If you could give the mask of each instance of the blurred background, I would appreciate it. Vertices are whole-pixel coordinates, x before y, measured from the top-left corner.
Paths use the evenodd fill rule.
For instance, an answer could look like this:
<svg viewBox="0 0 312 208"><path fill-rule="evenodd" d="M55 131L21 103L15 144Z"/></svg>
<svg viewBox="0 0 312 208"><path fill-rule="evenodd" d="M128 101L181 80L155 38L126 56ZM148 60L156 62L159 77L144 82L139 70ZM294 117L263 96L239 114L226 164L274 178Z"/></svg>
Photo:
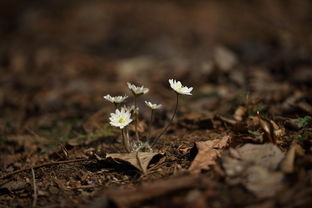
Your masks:
<svg viewBox="0 0 312 208"><path fill-rule="evenodd" d="M311 0L242 0L232 1L228 0L192 1L185 0L167 1L157 1L135 0L131 1L113 0L109 1L91 0L87 1L77 0L11 0L0 2L0 119L0 131L2 135L23 132L30 129L50 129L63 128L64 120L69 121L76 119L84 121L97 116L99 122L105 122L105 116L96 113L102 109L106 113L111 109L102 97L109 93L113 95L128 93L125 82L130 81L151 88L151 95L155 101L167 104L173 101L168 93L168 78L175 78L194 88L195 97L192 105L195 109L218 110L226 113L234 110L235 106L221 108L220 103L230 101L251 92L270 95L267 102L278 102L286 99L287 95L298 92L291 87L295 86L301 91L308 92L311 88L312 4ZM91 131L98 126L90 123L83 125L85 131ZM212 99L213 95L217 95L217 99ZM203 97L208 99L197 100Z"/></svg>

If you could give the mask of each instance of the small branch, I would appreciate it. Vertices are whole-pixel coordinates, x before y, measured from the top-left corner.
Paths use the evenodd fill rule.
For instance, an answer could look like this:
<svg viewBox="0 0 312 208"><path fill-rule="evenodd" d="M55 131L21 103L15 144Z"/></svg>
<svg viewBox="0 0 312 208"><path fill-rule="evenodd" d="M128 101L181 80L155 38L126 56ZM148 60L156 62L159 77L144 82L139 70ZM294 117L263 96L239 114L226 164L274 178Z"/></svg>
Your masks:
<svg viewBox="0 0 312 208"><path fill-rule="evenodd" d="M176 93L176 103L173 115L169 122L162 132L155 138L151 146L151 147L155 147L154 146L158 141L165 132L166 134L166 132L171 124L172 124L174 118L177 112L179 100L179 95L180 94Z"/></svg>
<svg viewBox="0 0 312 208"><path fill-rule="evenodd" d="M62 164L65 164L79 162L92 161L89 159L72 159L74 160L57 161L49 162L33 166L34 167L29 167L14 171L5 175L0 176L0 180L7 178L14 175L28 170L40 168L41 167L50 166Z"/></svg>
<svg viewBox="0 0 312 208"><path fill-rule="evenodd" d="M38 193L37 188L36 182L34 169L32 168L31 168L33 183L33 188L34 192L33 199L32 207L35 208L37 204Z"/></svg>

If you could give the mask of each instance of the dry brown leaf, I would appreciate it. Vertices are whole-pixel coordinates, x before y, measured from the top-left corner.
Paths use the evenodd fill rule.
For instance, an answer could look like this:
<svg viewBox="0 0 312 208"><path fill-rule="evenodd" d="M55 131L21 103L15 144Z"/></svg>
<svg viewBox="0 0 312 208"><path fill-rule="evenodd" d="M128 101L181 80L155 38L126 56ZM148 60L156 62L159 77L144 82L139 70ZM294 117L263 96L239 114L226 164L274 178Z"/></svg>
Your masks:
<svg viewBox="0 0 312 208"><path fill-rule="evenodd" d="M268 143L266 144L247 144L241 147L236 149L242 159L249 162L266 167L270 169L275 170L278 166L284 157L284 153L275 145Z"/></svg>
<svg viewBox="0 0 312 208"><path fill-rule="evenodd" d="M270 140L271 143L275 144L279 143L281 138L285 133L285 129L280 126L275 122L272 120L267 119L262 117L258 111L257 113L259 120L259 122L260 126L264 132L266 138Z"/></svg>
<svg viewBox="0 0 312 208"><path fill-rule="evenodd" d="M294 170L294 163L296 154L302 154L303 150L300 145L299 145L296 143L292 143L284 159L281 164L281 170L286 173L292 173Z"/></svg>
<svg viewBox="0 0 312 208"><path fill-rule="evenodd" d="M97 158L98 160L105 161L111 161L118 164L125 163L129 164L145 174L147 173L147 169L152 159L156 156L162 157L163 155L159 153L147 152L132 152L130 153L116 153L108 154L107 153L106 158L100 158L98 155Z"/></svg>
<svg viewBox="0 0 312 208"><path fill-rule="evenodd" d="M193 174L198 174L202 170L208 170L210 165L214 165L216 164L215 160L219 157L221 152L223 148L227 147L230 141L231 137L227 135L225 135L221 139L207 140L209 141L200 142L196 142L195 144L198 151L198 152L194 160L188 170Z"/></svg>
<svg viewBox="0 0 312 208"><path fill-rule="evenodd" d="M216 115L216 118L219 119L224 122L231 125L234 125L238 122L236 120L226 117L222 115Z"/></svg>
<svg viewBox="0 0 312 208"><path fill-rule="evenodd" d="M259 197L264 198L274 196L276 192L282 189L283 187L282 183L283 179L283 175L281 172L271 171L263 167L259 166L250 166L246 171L247 178L246 179L245 185L247 189L254 193Z"/></svg>
<svg viewBox="0 0 312 208"><path fill-rule="evenodd" d="M247 112L247 108L243 106L239 106L236 110L233 116L235 120L240 121L242 121L244 116Z"/></svg>
<svg viewBox="0 0 312 208"><path fill-rule="evenodd" d="M247 144L242 147L235 149L230 149L229 153L232 156L225 156L222 158L223 164L227 177L227 182L231 184L237 184L241 183L249 190L255 194L259 197L267 197L274 196L276 192L280 190L283 186L282 182L283 180L283 173L276 170L281 161L284 157L284 153L273 144L269 143L267 144L258 145L254 144Z"/></svg>

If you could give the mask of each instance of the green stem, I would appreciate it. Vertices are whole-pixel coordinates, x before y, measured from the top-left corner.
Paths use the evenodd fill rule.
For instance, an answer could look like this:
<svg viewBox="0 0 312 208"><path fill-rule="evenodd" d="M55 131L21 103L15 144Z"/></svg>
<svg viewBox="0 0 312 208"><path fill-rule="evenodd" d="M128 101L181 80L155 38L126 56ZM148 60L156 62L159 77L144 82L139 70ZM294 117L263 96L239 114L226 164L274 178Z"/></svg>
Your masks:
<svg viewBox="0 0 312 208"><path fill-rule="evenodd" d="M118 106L118 104L114 102L115 110L117 110Z"/></svg>
<svg viewBox="0 0 312 208"><path fill-rule="evenodd" d="M153 123L154 111L155 110L151 109L151 114L149 126L148 134L147 141L149 141L151 137L152 123Z"/></svg>
<svg viewBox="0 0 312 208"><path fill-rule="evenodd" d="M177 112L179 100L178 101L179 97L179 95L180 94L176 93L177 97L176 95L176 103L175 107L174 112L169 122L162 132L156 137L151 146L152 147L156 144L161 137L162 135L166 133L169 127L172 123Z"/></svg>
<svg viewBox="0 0 312 208"><path fill-rule="evenodd" d="M127 129L125 128L126 129L121 129L122 139L122 143L124 146L127 152L130 153L131 151L130 143L129 142L129 138L127 133Z"/></svg>
<svg viewBox="0 0 312 208"><path fill-rule="evenodd" d="M137 104L137 95L134 94L134 104L135 108L134 112L135 116L135 131L136 139L139 140L138 125L138 119Z"/></svg>

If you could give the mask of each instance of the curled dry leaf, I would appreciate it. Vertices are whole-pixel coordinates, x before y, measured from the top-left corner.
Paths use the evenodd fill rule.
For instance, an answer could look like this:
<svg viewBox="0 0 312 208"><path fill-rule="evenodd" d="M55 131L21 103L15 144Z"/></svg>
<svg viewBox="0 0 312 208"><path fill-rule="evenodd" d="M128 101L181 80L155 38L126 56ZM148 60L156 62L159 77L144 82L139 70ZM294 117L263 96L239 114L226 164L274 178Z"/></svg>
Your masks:
<svg viewBox="0 0 312 208"><path fill-rule="evenodd" d="M225 117L227 116L220 115L216 115L216 118L226 123L231 125L235 125L237 122L237 121L231 118Z"/></svg>
<svg viewBox="0 0 312 208"><path fill-rule="evenodd" d="M196 142L195 144L195 148L196 148L198 152L194 160L188 170L193 174L197 174L201 172L201 170L209 170L209 166L214 165L216 164L215 160L219 157L220 157L222 149L228 146L229 142L230 142L231 138L229 135L225 135L220 139L208 140L209 141L200 142Z"/></svg>
<svg viewBox="0 0 312 208"><path fill-rule="evenodd" d="M107 153L106 158L102 158L97 155L96 156L97 159L101 161L110 162L118 164L126 164L130 165L145 174L147 173L147 171L148 167L153 159L158 159L164 156L163 154L150 152L132 152L130 153L116 153L108 154Z"/></svg>
<svg viewBox="0 0 312 208"><path fill-rule="evenodd" d="M240 121L244 120L243 119L243 118L247 112L247 108L243 106L239 106L236 110L233 116L235 120Z"/></svg>
<svg viewBox="0 0 312 208"><path fill-rule="evenodd" d="M280 126L272 120L267 119L262 117L258 111L257 113L258 117L260 126L264 132L265 136L271 143L275 144L279 143L281 138L285 133L285 129Z"/></svg>

